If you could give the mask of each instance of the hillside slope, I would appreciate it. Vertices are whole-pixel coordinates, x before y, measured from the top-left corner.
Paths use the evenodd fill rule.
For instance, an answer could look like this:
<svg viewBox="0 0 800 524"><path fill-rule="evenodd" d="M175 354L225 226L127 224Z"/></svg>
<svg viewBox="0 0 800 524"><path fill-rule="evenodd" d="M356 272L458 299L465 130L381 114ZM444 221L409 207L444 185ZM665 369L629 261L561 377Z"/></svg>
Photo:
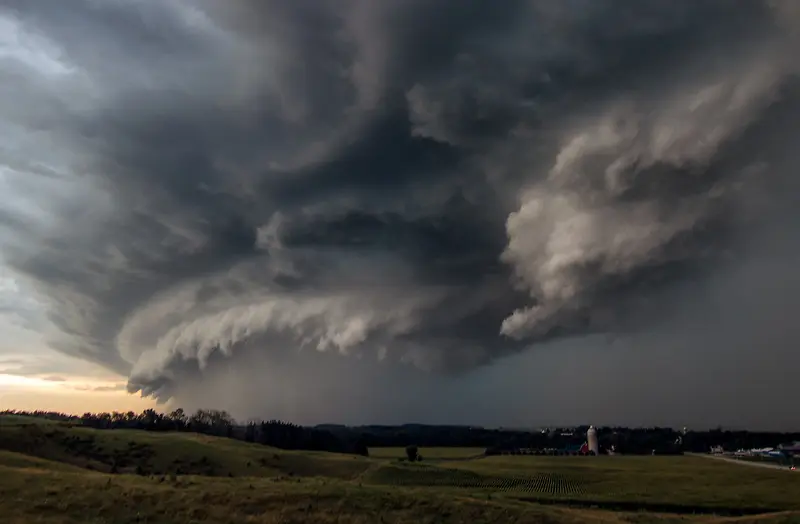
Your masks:
<svg viewBox="0 0 800 524"><path fill-rule="evenodd" d="M3 523L127 523L241 522L454 523L611 523L634 522L756 523L771 524L800 522L800 493L800 476L789 472L757 471L690 457L630 457L596 458L501 457L459 461L454 450L435 450L454 458L445 462L410 464L396 460L324 453L284 451L255 444L189 433L160 433L132 430L96 430L63 423L42 423L29 419L0 419L0 513ZM722 517L751 511L759 514L747 517Z"/></svg>
<svg viewBox="0 0 800 524"><path fill-rule="evenodd" d="M210 523L229 524L245 522L258 523L344 523L363 524L386 523L462 523L487 524L501 522L532 524L547 522L568 524L624 522L588 512L477 498L466 494L456 497L444 492L371 487L337 479L289 477L261 478L229 478L194 476L162 476L114 475L82 469L10 452L0 452L0 512L3 524L27 524L37 522L49 524L124 523Z"/></svg>
<svg viewBox="0 0 800 524"><path fill-rule="evenodd" d="M787 524L800 522L800 513L789 513L743 518L719 518L711 516L682 516L645 513L623 513L544 506L467 492L459 495L435 489L385 488L362 486L350 481L315 478L228 478L193 476L163 477L128 475L113 475L74 468L50 461L3 451L0 455L0 510L4 524L26 524L37 522L48 524L153 523L159 524L204 523L341 523L355 524L396 523L490 524L508 522L519 524L576 524L671 523L675 522L715 524Z"/></svg>
<svg viewBox="0 0 800 524"><path fill-rule="evenodd" d="M365 471L371 463L363 457L330 453L285 451L256 444L192 433L160 433L135 430L97 430L64 424L53 423L43 424L21 422L11 424L7 423L0 426L0 449L35 456L106 473L167 474L217 476L275 477L280 475L307 477L315 476L345 479L353 479Z"/></svg>

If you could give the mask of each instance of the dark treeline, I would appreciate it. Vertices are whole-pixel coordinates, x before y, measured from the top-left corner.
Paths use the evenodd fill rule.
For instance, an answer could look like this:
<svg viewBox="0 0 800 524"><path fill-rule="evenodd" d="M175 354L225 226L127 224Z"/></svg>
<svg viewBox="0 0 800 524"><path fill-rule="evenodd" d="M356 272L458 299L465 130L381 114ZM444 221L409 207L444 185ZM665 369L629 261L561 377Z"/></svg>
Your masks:
<svg viewBox="0 0 800 524"><path fill-rule="evenodd" d="M318 426L339 436L358 435L364 438L368 447L403 447L411 444L423 447L480 447L500 450L523 449L561 449L578 446L586 441L588 426L569 428L558 428L541 431L514 430L459 426L434 426L410 424L401 426L372 426L350 427L332 425ZM800 433L732 431L719 429L703 431L679 431L668 428L645 428L601 427L596 430L601 451L614 449L617 453L638 454L689 452L708 452L712 446L721 446L728 451L769 447L800 440Z"/></svg>
<svg viewBox="0 0 800 524"><path fill-rule="evenodd" d="M168 413L160 413L152 409L148 409L140 413L129 412L95 413L88 412L78 416L55 412L41 411L30 412L10 410L5 411L0 414L28 416L77 424L97 429L132 429L150 431L172 431L191 432L237 439L283 449L322 451L367 455L367 449L362 438L357 435L336 435L322 429L305 427L277 420L251 422L245 425L239 425L227 412L218 410L198 410L192 414L188 414L180 408Z"/></svg>
<svg viewBox="0 0 800 524"><path fill-rule="evenodd" d="M137 414L133 412L89 413L79 416L43 411L30 412L6 411L1 413L23 415L73 423L99 429L137 429L151 431L188 431L237 439L283 449L326 451L366 455L369 447L402 447L413 445L424 447L476 447L499 450L524 449L560 449L578 446L585 441L588 427L558 428L541 431L515 430L460 426L437 426L412 424L397 426L382 426L376 425L352 427L336 425L300 426L278 420L260 421L238 424L226 411L212 410L199 410L190 415L179 408L167 414L149 409ZM800 440L800 433L754 432L716 429L705 431L678 431L668 428L645 428L599 427L597 433L601 451L610 450L625 454L639 454L688 452L708 452L712 446L722 446L726 451L771 447Z"/></svg>
<svg viewBox="0 0 800 524"><path fill-rule="evenodd" d="M368 455L368 448L365 439L359 434L336 435L323 429L300 426L277 420L250 422L244 428L238 427L234 434L234 438L240 438L248 442L253 442L288 450L305 450L328 451L356 454L366 456Z"/></svg>

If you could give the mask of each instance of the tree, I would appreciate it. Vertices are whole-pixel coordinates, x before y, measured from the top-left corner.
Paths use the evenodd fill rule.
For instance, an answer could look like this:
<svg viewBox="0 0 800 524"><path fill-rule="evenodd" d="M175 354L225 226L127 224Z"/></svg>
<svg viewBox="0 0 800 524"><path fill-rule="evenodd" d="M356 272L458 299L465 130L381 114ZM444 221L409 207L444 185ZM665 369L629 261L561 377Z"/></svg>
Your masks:
<svg viewBox="0 0 800 524"><path fill-rule="evenodd" d="M97 415L97 421L98 427L103 429L107 429L111 427L112 419L112 414L104 412Z"/></svg>
<svg viewBox="0 0 800 524"><path fill-rule="evenodd" d="M198 409L189 419L189 424L192 431L204 433L211 427L212 423L211 417L208 411L202 409Z"/></svg>
<svg viewBox="0 0 800 524"><path fill-rule="evenodd" d="M177 408L169 414L168 418L171 422L175 430L180 430L184 429L186 425L188 420L187 416L182 408Z"/></svg>
<svg viewBox="0 0 800 524"><path fill-rule="evenodd" d="M120 412L114 411L111 416L112 427L116 428L124 426L125 422L125 414Z"/></svg>
<svg viewBox="0 0 800 524"><path fill-rule="evenodd" d="M244 440L248 442L254 442L256 433L256 426L254 422L249 422L246 427Z"/></svg>
<svg viewBox="0 0 800 524"><path fill-rule="evenodd" d="M405 448L406 455L409 462L414 462L417 460L418 454L418 449L416 445L410 445Z"/></svg>
<svg viewBox="0 0 800 524"><path fill-rule="evenodd" d="M154 409L150 408L143 411L140 417L140 420L143 425L145 429L153 429L159 419L159 415Z"/></svg>
<svg viewBox="0 0 800 524"><path fill-rule="evenodd" d="M354 443L352 452L358 455L369 457L369 451L366 440L363 436L356 438Z"/></svg>

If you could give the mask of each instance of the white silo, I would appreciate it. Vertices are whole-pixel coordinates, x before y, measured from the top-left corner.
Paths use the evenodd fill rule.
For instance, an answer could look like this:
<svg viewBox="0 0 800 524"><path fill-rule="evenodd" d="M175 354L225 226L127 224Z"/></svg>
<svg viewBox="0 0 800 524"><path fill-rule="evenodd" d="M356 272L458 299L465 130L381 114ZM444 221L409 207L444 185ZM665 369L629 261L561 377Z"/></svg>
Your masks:
<svg viewBox="0 0 800 524"><path fill-rule="evenodd" d="M596 429L592 426L590 426L587 432L587 440L588 450L596 455L599 455L599 447Z"/></svg>

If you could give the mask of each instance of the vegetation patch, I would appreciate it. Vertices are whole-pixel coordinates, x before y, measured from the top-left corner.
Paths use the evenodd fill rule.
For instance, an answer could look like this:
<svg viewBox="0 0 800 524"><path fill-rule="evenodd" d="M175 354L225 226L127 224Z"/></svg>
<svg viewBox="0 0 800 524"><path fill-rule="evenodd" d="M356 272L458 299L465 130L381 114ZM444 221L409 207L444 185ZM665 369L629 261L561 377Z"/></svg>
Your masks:
<svg viewBox="0 0 800 524"><path fill-rule="evenodd" d="M689 456L540 457L528 456L469 457L474 448L398 447L378 458L326 452L279 449L258 443L179 430L95 429L69 421L39 423L28 417L0 417L0 513L3 524L37 522L67 524L91 522L212 523L338 522L361 523L507 522L524 523L623 523L678 522L755 524L800 522L800 473L755 468Z"/></svg>
<svg viewBox="0 0 800 524"><path fill-rule="evenodd" d="M182 432L152 432L137 430L100 430L62 425L25 425L4 426L0 433L0 449L38 457L104 473L144 475L195 475L215 477L270 477L285 476L354 479L364 472L371 464L365 457L332 453L291 451L279 450L258 444L241 442L230 439Z"/></svg>
<svg viewBox="0 0 800 524"><path fill-rule="evenodd" d="M370 482L383 485L433 487L471 488L548 494L558 496L580 495L585 492L581 483L558 474L548 473L535 474L528 476L505 477L484 475L465 470L430 467L403 467L385 466L371 473L368 478Z"/></svg>
<svg viewBox="0 0 800 524"><path fill-rule="evenodd" d="M485 448L473 447L419 447L418 451L418 455L422 457L424 461L429 462L434 461L438 462L447 461L465 460L485 457ZM370 458L393 460L400 459L407 459L406 447L372 447L368 449Z"/></svg>
<svg viewBox="0 0 800 524"><path fill-rule="evenodd" d="M682 515L712 515L728 517L750 516L776 514L782 510L775 508L752 507L742 506L738 507L707 505L693 505L631 501L595 500L531 497L521 497L517 499L547 505L553 505L576 508L582 508L608 510L616 512L637 512L668 513Z"/></svg>

